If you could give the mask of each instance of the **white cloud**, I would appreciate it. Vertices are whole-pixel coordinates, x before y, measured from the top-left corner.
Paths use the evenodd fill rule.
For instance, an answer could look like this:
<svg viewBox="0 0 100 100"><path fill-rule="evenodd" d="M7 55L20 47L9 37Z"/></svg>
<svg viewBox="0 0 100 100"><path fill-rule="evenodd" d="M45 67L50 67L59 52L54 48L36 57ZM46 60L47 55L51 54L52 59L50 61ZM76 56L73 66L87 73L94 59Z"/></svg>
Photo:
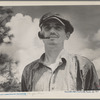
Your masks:
<svg viewBox="0 0 100 100"><path fill-rule="evenodd" d="M99 78L100 80L100 57L99 57L94 60L93 61L94 64Z"/></svg>
<svg viewBox="0 0 100 100"><path fill-rule="evenodd" d="M27 15L23 16L23 15L19 13L12 17L11 21L8 24L7 22L7 27L8 25L11 29L12 30L8 33L13 34L14 34L14 39L12 41L13 45L17 47L18 47L18 48L14 55L17 56L18 56L18 60L20 61L19 68L19 76L20 78L24 67L29 63L35 60L36 59L38 59L43 52L43 45L41 41L38 37L38 31L40 30L39 25L39 19L35 18L32 22L32 18L31 17Z"/></svg>
<svg viewBox="0 0 100 100"><path fill-rule="evenodd" d="M100 57L99 57L95 59L94 58L93 62L96 66L96 69L99 70L100 70Z"/></svg>
<svg viewBox="0 0 100 100"><path fill-rule="evenodd" d="M16 57L14 55L17 50L18 50L17 46L13 45L9 45L3 44L1 45L0 46L0 53L4 53L8 54L11 58L15 58L16 60Z"/></svg>
<svg viewBox="0 0 100 100"><path fill-rule="evenodd" d="M79 32L75 31L71 36L72 37L68 38L70 39L65 42L65 48L68 52L76 54L79 54L88 58L91 60L92 60L99 57L100 55L100 48L99 47L94 50L90 48L88 48L90 44L89 37L88 35L87 38L84 39L80 34ZM100 40L99 38L100 38L99 34L100 36L100 29L96 35L95 33L95 37L97 36L98 38L98 40ZM97 42L97 39L95 38L96 40Z"/></svg>
<svg viewBox="0 0 100 100"><path fill-rule="evenodd" d="M65 49L70 53L75 53L75 54L79 53L80 49L81 51L82 49L87 47L88 45L88 37L85 39L81 37L79 32L77 31L76 31L70 36L69 40L66 40L65 43Z"/></svg>
<svg viewBox="0 0 100 100"><path fill-rule="evenodd" d="M97 33L96 32L93 38L94 41L100 41L100 28Z"/></svg>
<svg viewBox="0 0 100 100"><path fill-rule="evenodd" d="M90 49L86 48L82 50L79 52L79 54L88 58L91 60L98 58L100 55L100 48L95 50Z"/></svg>
<svg viewBox="0 0 100 100"><path fill-rule="evenodd" d="M12 17L11 21L8 23L8 26L10 26L11 30L9 33L14 34L15 39L14 37L13 39L13 43L17 43L19 46L20 47L22 48L23 44L24 41L24 45L28 43L27 42L25 38L27 38L25 36L27 35L28 31L32 25L32 21L31 17L27 16L23 16L22 14L17 14L16 16Z"/></svg>

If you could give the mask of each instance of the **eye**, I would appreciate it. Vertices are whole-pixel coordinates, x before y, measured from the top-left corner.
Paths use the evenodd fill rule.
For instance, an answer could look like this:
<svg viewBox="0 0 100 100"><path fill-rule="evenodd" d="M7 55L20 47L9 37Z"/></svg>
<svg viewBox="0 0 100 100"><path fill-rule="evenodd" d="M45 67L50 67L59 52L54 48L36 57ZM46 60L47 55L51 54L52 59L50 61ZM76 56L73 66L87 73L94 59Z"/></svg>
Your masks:
<svg viewBox="0 0 100 100"><path fill-rule="evenodd" d="M63 29L59 26L56 26L55 29L58 30Z"/></svg>
<svg viewBox="0 0 100 100"><path fill-rule="evenodd" d="M65 29L61 26L56 26L55 29L60 31L61 30Z"/></svg>
<svg viewBox="0 0 100 100"><path fill-rule="evenodd" d="M48 25L43 27L45 28L44 29L47 31L48 31L52 28Z"/></svg>

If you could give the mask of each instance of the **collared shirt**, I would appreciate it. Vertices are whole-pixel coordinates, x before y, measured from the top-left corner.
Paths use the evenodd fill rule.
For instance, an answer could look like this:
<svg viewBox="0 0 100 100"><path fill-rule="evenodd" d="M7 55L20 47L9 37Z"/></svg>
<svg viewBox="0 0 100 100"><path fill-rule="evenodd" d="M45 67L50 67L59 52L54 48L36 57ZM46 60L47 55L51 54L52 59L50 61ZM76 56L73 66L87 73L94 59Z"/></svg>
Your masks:
<svg viewBox="0 0 100 100"><path fill-rule="evenodd" d="M43 62L42 62L45 56L45 54L43 54L39 59L33 62L26 66L23 72L21 85L22 87L22 91L66 91L64 90L68 91L85 90L98 90L99 88L99 83L97 74L94 66L92 62L90 62L87 58L76 55L65 54L63 58L61 58L62 61L52 73L52 71L49 67L43 64Z"/></svg>
<svg viewBox="0 0 100 100"><path fill-rule="evenodd" d="M60 59L64 58L65 52L65 50L63 48L57 57L56 61L53 63L49 65L46 64L47 67L48 65L49 69L50 67L53 72L62 62L62 60Z"/></svg>

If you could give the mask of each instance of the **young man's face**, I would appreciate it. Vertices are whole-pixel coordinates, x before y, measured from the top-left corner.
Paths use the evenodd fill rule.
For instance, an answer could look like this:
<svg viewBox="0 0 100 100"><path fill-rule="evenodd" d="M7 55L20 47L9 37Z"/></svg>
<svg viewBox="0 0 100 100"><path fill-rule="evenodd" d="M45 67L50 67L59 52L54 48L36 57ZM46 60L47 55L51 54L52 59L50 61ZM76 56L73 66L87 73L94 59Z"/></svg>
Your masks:
<svg viewBox="0 0 100 100"><path fill-rule="evenodd" d="M48 39L43 39L43 42L46 44L53 45L57 44L61 44L65 42L64 41L67 37L66 38L67 33L65 31L65 26L57 20L55 19L51 19L47 21L43 24L43 25L41 30L44 35L44 37L51 37Z"/></svg>

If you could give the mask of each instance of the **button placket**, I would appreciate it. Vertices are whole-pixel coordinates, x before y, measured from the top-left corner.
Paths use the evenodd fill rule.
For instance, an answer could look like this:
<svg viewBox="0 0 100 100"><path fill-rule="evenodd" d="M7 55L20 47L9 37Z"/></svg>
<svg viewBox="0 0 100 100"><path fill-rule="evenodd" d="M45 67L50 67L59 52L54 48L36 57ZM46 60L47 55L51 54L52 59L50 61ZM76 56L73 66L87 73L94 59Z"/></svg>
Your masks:
<svg viewBox="0 0 100 100"><path fill-rule="evenodd" d="M51 92L52 91L55 89L55 85L53 81L54 79L54 75L56 74L52 73L49 86Z"/></svg>

